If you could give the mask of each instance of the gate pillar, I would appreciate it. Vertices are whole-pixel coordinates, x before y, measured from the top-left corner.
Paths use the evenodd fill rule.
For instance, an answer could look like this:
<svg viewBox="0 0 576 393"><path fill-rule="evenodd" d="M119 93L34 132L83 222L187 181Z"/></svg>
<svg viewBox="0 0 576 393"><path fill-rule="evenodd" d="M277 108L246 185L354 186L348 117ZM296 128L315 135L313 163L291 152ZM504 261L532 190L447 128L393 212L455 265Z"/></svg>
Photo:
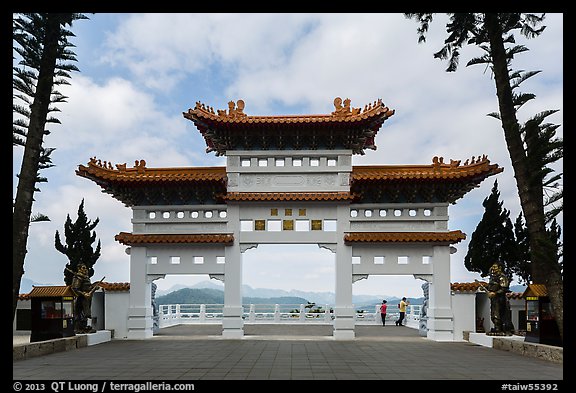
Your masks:
<svg viewBox="0 0 576 393"><path fill-rule="evenodd" d="M334 326L333 337L337 340L349 340L355 338L355 324L354 317L355 313L352 301L352 295L353 291L352 286L353 282L352 267L352 247L344 244L344 223L348 222L349 209L348 205L338 206L338 231L336 249L335 268L336 278L335 289Z"/></svg>
<svg viewBox="0 0 576 393"><path fill-rule="evenodd" d="M454 330L453 315L451 301L450 276L450 246L435 246L433 249L433 273L429 288L429 307L427 313L428 318L427 323L427 338L437 341L453 341L454 337L453 328Z"/></svg>
<svg viewBox="0 0 576 393"><path fill-rule="evenodd" d="M130 339L140 339L151 338L153 335L153 311L151 303L151 281L147 279L146 265L147 261L146 254L146 247L130 246L130 286L128 316L127 329L128 330L127 337Z"/></svg>
<svg viewBox="0 0 576 393"><path fill-rule="evenodd" d="M222 337L235 339L242 338L244 334L243 327L242 287L242 256L241 247L237 241L232 245L225 248L224 287L224 303L222 325ZM239 209L237 205L228 205L228 211L229 223L239 223ZM235 234L235 238L238 239L239 228L232 228Z"/></svg>

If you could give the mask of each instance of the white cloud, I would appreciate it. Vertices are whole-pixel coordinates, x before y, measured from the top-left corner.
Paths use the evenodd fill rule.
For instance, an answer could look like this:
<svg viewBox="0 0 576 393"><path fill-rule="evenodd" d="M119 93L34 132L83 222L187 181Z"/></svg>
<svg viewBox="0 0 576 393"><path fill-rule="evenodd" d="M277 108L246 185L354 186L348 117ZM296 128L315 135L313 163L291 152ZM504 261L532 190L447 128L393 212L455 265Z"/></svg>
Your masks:
<svg viewBox="0 0 576 393"><path fill-rule="evenodd" d="M378 149L353 158L354 165L387 164L429 164L435 155L463 161L472 156L487 154L490 160L506 169L497 177L501 196L514 219L519 212L517 190L500 123L485 114L498 110L493 77L480 66L465 67L469 58L483 54L476 48L464 48L458 72L445 73L446 62L434 59L432 54L441 48L445 35L446 16L437 14L424 44L417 44L417 23L398 14L134 14L118 17L103 15L95 18L111 19L111 31L88 27L91 21L84 22L81 40L99 48L95 53L82 49L90 66L72 78L71 85L61 89L69 98L58 115L62 123L46 139L46 145L58 148L52 156L56 167L44 171L50 182L40 185L42 192L35 195L34 210L50 215L52 222L31 225L25 276L39 281L60 279L65 257L52 247L55 229L62 231L66 213L74 217L83 197L89 218L101 217L97 232L102 241L102 258L97 264L97 276L107 275L107 280L128 281L128 257L113 236L122 230L130 230L131 211L88 180L75 176L75 170L94 156L104 160L131 165L137 159L145 159L149 167L201 166L224 165L224 159L205 154L203 137L181 114L198 100L211 99L206 104L222 110L229 100L245 99L248 115L330 113L335 96L351 98L353 107L361 107L379 98L397 113L384 123L376 138ZM544 109L561 109L548 120L561 124L563 119L563 23L561 14L550 14L546 20L548 27L541 37L527 41L515 36L531 50L516 56L513 65L517 69L544 71L523 84L521 91L536 93L537 98L520 111L522 120ZM245 275L254 287L309 285L320 291L320 286L334 287L334 279L318 280L334 267L320 261L324 255L295 250L285 254L262 254L266 269ZM462 229L470 237L483 212L481 201L489 195L495 177L489 178L450 208L450 229ZM380 281L381 276L355 282L354 293L387 294L396 280ZM457 244L458 252L452 256L453 282L476 276L462 269L468 241ZM421 281L409 278L398 286L410 296L408 286L420 294ZM275 275L281 278L293 270L301 273L294 281L272 281ZM312 260L316 262L292 270L285 267L303 260ZM13 173L18 171L20 150L15 150ZM285 268L274 272L269 261L276 261ZM248 261L244 273L253 268L257 262ZM255 281L263 272L268 281Z"/></svg>

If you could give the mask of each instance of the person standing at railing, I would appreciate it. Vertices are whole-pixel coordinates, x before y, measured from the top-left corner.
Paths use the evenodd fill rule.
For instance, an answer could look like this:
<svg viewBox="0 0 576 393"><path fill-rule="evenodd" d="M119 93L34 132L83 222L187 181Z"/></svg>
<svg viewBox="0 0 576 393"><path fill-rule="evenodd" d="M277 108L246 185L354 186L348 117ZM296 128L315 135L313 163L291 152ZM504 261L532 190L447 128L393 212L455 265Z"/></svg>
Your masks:
<svg viewBox="0 0 576 393"><path fill-rule="evenodd" d="M398 320L396 321L395 322L396 326L404 326L402 323L405 317L406 309L406 308L409 304L409 303L406 299L406 297L403 297L399 304L399 309L400 315Z"/></svg>
<svg viewBox="0 0 576 393"><path fill-rule="evenodd" d="M385 323L387 311L387 301L383 299L382 304L380 307L380 312L383 326L385 326Z"/></svg>

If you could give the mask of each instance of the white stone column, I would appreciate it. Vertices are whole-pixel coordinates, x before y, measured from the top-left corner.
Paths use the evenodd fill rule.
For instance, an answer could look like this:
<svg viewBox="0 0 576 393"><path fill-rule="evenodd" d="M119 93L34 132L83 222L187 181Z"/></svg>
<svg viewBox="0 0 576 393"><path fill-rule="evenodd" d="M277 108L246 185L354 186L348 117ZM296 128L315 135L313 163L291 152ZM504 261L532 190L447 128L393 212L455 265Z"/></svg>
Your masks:
<svg viewBox="0 0 576 393"><path fill-rule="evenodd" d="M151 303L151 282L147 278L146 265L147 261L146 254L146 247L132 246L130 249L130 290L127 327L129 339L144 339L153 337L153 311Z"/></svg>
<svg viewBox="0 0 576 393"><path fill-rule="evenodd" d="M451 301L450 276L450 246L433 246L433 276L429 286L429 301L427 326L428 330L427 334L427 338L437 341L454 341L454 331L453 315Z"/></svg>
<svg viewBox="0 0 576 393"><path fill-rule="evenodd" d="M222 325L223 330L221 335L225 338L242 338L244 334L243 328L242 285L242 257L241 248L239 242L239 206L234 204L229 204L227 210L228 222L230 226L228 230L232 230L234 234L234 244L225 248L224 285L224 303Z"/></svg>
<svg viewBox="0 0 576 393"><path fill-rule="evenodd" d="M352 282L352 247L344 244L344 231L348 229L349 225L349 205L338 205L337 244L336 243L335 271L336 281L335 290L334 325L333 337L338 340L349 340L355 338L355 333L354 310L352 302Z"/></svg>

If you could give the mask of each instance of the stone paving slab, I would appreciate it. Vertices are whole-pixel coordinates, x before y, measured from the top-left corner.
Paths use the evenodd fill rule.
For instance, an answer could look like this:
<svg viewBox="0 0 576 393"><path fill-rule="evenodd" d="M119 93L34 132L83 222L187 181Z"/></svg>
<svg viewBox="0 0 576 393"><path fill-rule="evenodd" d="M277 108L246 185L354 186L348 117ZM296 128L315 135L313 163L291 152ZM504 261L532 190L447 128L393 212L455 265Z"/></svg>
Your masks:
<svg viewBox="0 0 576 393"><path fill-rule="evenodd" d="M356 340L333 340L331 326L245 325L245 337L241 339L224 339L219 336L222 326L180 325L162 329L159 335L147 340L114 340L100 344L13 362L13 380L185 380L189 381L212 380L392 380L563 381L563 365L506 351L489 348L467 342L436 342L420 336L417 330L404 327L367 325L356 326Z"/></svg>

